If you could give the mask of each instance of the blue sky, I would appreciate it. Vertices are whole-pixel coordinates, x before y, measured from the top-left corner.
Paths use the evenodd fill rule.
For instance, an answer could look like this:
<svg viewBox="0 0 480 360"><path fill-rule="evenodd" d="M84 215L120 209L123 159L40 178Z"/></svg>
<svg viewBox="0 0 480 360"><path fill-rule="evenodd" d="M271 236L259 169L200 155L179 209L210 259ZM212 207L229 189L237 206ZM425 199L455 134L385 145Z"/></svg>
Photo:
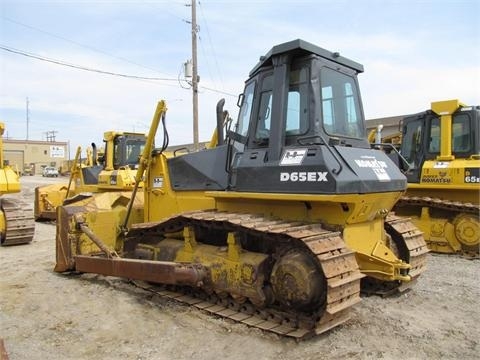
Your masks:
<svg viewBox="0 0 480 360"><path fill-rule="evenodd" d="M72 150L79 145L85 147L93 141L100 144L104 130L147 131L157 101L164 98L168 104L167 124L172 145L192 142L192 99L188 84L182 81L181 66L191 55L191 27L185 20L190 20L190 1L46 1L0 0L0 46L63 62L99 70L145 77L171 79L167 81L137 80L83 71L37 60L0 49L0 120L6 123L8 137L20 139L27 137L26 98L29 97L29 140L44 140L46 131L57 131L56 140L70 142ZM420 112L429 108L431 101L456 98L470 105L480 105L480 0L452 1L376 1L372 0L262 1L224 1L202 0L197 3L197 20L200 27L198 49L200 83L199 108L200 140L208 140L215 125L215 104L222 97L226 97L226 108L236 117L236 101L249 71L273 45L298 38L303 39L364 64L365 72L359 77L366 119Z"/></svg>

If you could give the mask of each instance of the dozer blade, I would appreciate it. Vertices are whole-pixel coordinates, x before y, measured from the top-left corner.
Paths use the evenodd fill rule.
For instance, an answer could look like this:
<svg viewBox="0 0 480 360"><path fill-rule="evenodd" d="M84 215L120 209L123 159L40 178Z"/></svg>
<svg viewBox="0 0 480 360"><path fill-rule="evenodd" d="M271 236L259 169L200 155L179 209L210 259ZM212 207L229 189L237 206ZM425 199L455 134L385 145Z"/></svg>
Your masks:
<svg viewBox="0 0 480 360"><path fill-rule="evenodd" d="M55 271L60 272L74 270L74 255L95 253L101 250L80 230L79 224L75 222L74 218L78 215L83 217L84 221L88 223L90 228L98 237L106 242L108 247L117 250L117 241L120 235L121 225L125 219L126 209L131 196L130 192L108 192L104 193L95 193L74 203L64 206L57 207L56 254L56 262ZM143 218L143 194L136 194L131 218L131 222L140 222Z"/></svg>
<svg viewBox="0 0 480 360"><path fill-rule="evenodd" d="M36 221L45 220L56 220L56 208L62 204L65 199L67 191L67 186L64 184L54 184L35 188L34 213L34 217Z"/></svg>

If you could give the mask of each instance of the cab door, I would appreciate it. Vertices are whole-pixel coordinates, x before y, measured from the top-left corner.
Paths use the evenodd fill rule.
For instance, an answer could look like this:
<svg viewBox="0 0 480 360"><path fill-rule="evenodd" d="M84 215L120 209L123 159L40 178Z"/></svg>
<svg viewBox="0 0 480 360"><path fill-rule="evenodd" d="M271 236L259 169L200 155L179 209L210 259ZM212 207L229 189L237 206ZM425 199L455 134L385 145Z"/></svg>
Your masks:
<svg viewBox="0 0 480 360"><path fill-rule="evenodd" d="M402 142L401 155L407 160L409 167L405 173L408 183L419 183L423 164L425 160L424 140L425 124L425 118L423 117L416 118L407 120L403 128Z"/></svg>

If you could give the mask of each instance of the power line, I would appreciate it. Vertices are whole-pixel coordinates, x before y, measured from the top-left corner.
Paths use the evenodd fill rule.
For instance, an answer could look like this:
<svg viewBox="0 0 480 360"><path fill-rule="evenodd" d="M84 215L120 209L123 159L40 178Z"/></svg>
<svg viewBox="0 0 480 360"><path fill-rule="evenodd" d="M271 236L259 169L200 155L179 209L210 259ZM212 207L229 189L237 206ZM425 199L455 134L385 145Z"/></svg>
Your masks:
<svg viewBox="0 0 480 360"><path fill-rule="evenodd" d="M206 61L207 67L208 72L213 83L215 87L217 86L216 83L215 78L213 77L211 69L210 64L205 48L203 41L202 36L198 35L200 36L198 36L202 51L203 54Z"/></svg>
<svg viewBox="0 0 480 360"><path fill-rule="evenodd" d="M208 39L212 50L213 56L220 80L221 84L224 89L224 81L222 72L218 63L218 59L214 48L206 18L204 13L203 10L202 2L199 1L200 8L202 17L204 21Z"/></svg>
<svg viewBox="0 0 480 360"><path fill-rule="evenodd" d="M41 56L36 54L30 53L20 50L5 46L0 44L0 49L8 52L34 59L55 64L72 68L79 70L87 71L95 73L126 78L137 80L160 81L179 81L178 79L172 78L146 77L142 76L124 74L108 71L85 67L80 65L73 64L58 60ZM216 89L203 86L198 86L205 90L214 92L226 95L233 97L237 97L237 95Z"/></svg>
<svg viewBox="0 0 480 360"><path fill-rule="evenodd" d="M0 45L0 49L9 52L43 61L77 69L92 72L108 75L141 80L169 81L178 81L174 78L169 78L149 77L133 75L119 73L97 69L87 67L66 62L59 60L48 58L35 54L16 49L2 45Z"/></svg>
<svg viewBox="0 0 480 360"><path fill-rule="evenodd" d="M167 13L183 22L188 22L186 19L172 12L165 6L160 7L158 3L147 1L148 2L143 1L141 2L152 7L156 7L154 8L159 9L163 12ZM186 6L183 2L179 2L175 5ZM167 5L170 6L170 4ZM163 4L166 5L168 4Z"/></svg>
<svg viewBox="0 0 480 360"><path fill-rule="evenodd" d="M108 53L100 49L87 45L78 42L56 34L52 33L30 25L12 19L4 16L2 16L3 19L10 22L27 28L47 35L73 44L90 50L128 63L147 69L163 74L162 72L156 69L149 67L143 65L132 61L123 57L116 56Z"/></svg>
<svg viewBox="0 0 480 360"><path fill-rule="evenodd" d="M201 88L210 91L226 95L233 97L238 97L238 94L234 94L219 90L203 86L198 86Z"/></svg>

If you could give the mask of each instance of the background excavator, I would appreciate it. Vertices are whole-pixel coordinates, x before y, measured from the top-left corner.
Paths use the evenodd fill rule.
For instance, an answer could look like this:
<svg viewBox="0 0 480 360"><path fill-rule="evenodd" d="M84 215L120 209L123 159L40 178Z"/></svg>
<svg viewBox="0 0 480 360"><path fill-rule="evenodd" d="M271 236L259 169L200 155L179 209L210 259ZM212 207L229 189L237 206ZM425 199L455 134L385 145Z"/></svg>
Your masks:
<svg viewBox="0 0 480 360"><path fill-rule="evenodd" d="M400 151L406 162L399 162L408 179L408 191L395 206L394 210L397 215L411 217L418 228L423 231L426 242L432 251L443 253L459 253L471 257L478 257L480 244L480 129L480 106L467 106L458 100L432 102L430 110L403 118Z"/></svg>
<svg viewBox="0 0 480 360"><path fill-rule="evenodd" d="M7 198L2 195L17 193L21 191L19 172L12 169L12 167L5 164L3 152L4 151L3 142L3 136L5 128L4 123L0 122L0 213L0 245L4 246L9 245L14 245L30 243L33 239L34 233L34 223L32 209L18 198Z"/></svg>
<svg viewBox="0 0 480 360"><path fill-rule="evenodd" d="M300 39L273 47L252 70L239 100L239 119L233 129L226 125L222 101L217 105L217 125L212 141L205 150L181 155L167 152L168 138L165 125L166 104L162 101L158 104L136 176L138 184L145 171L143 220L131 215L136 192L128 199L117 193L111 198L110 207L92 209L89 205L66 204L58 207L55 272L77 271L124 277L163 285L144 285L150 290L220 316L281 335L302 339L324 332L345 322L352 306L360 302L360 290L385 294L400 291L412 285L424 270L428 250L421 233L409 220L390 215L390 211L407 187L406 178L384 152L370 148L365 133L365 125L357 78L364 66ZM164 143L161 149L151 149L159 122L163 123Z"/></svg>
<svg viewBox="0 0 480 360"><path fill-rule="evenodd" d="M138 133L109 131L104 133L104 147L98 149L93 142L91 147L87 148L87 155L85 161L81 162L81 149L78 148L70 173L69 183L53 184L35 188L34 216L36 220L55 220L57 207L66 201L77 202L82 199L88 199L94 193L117 191L131 191L135 183L135 176L141 154L145 145L146 137L144 133Z"/></svg>

